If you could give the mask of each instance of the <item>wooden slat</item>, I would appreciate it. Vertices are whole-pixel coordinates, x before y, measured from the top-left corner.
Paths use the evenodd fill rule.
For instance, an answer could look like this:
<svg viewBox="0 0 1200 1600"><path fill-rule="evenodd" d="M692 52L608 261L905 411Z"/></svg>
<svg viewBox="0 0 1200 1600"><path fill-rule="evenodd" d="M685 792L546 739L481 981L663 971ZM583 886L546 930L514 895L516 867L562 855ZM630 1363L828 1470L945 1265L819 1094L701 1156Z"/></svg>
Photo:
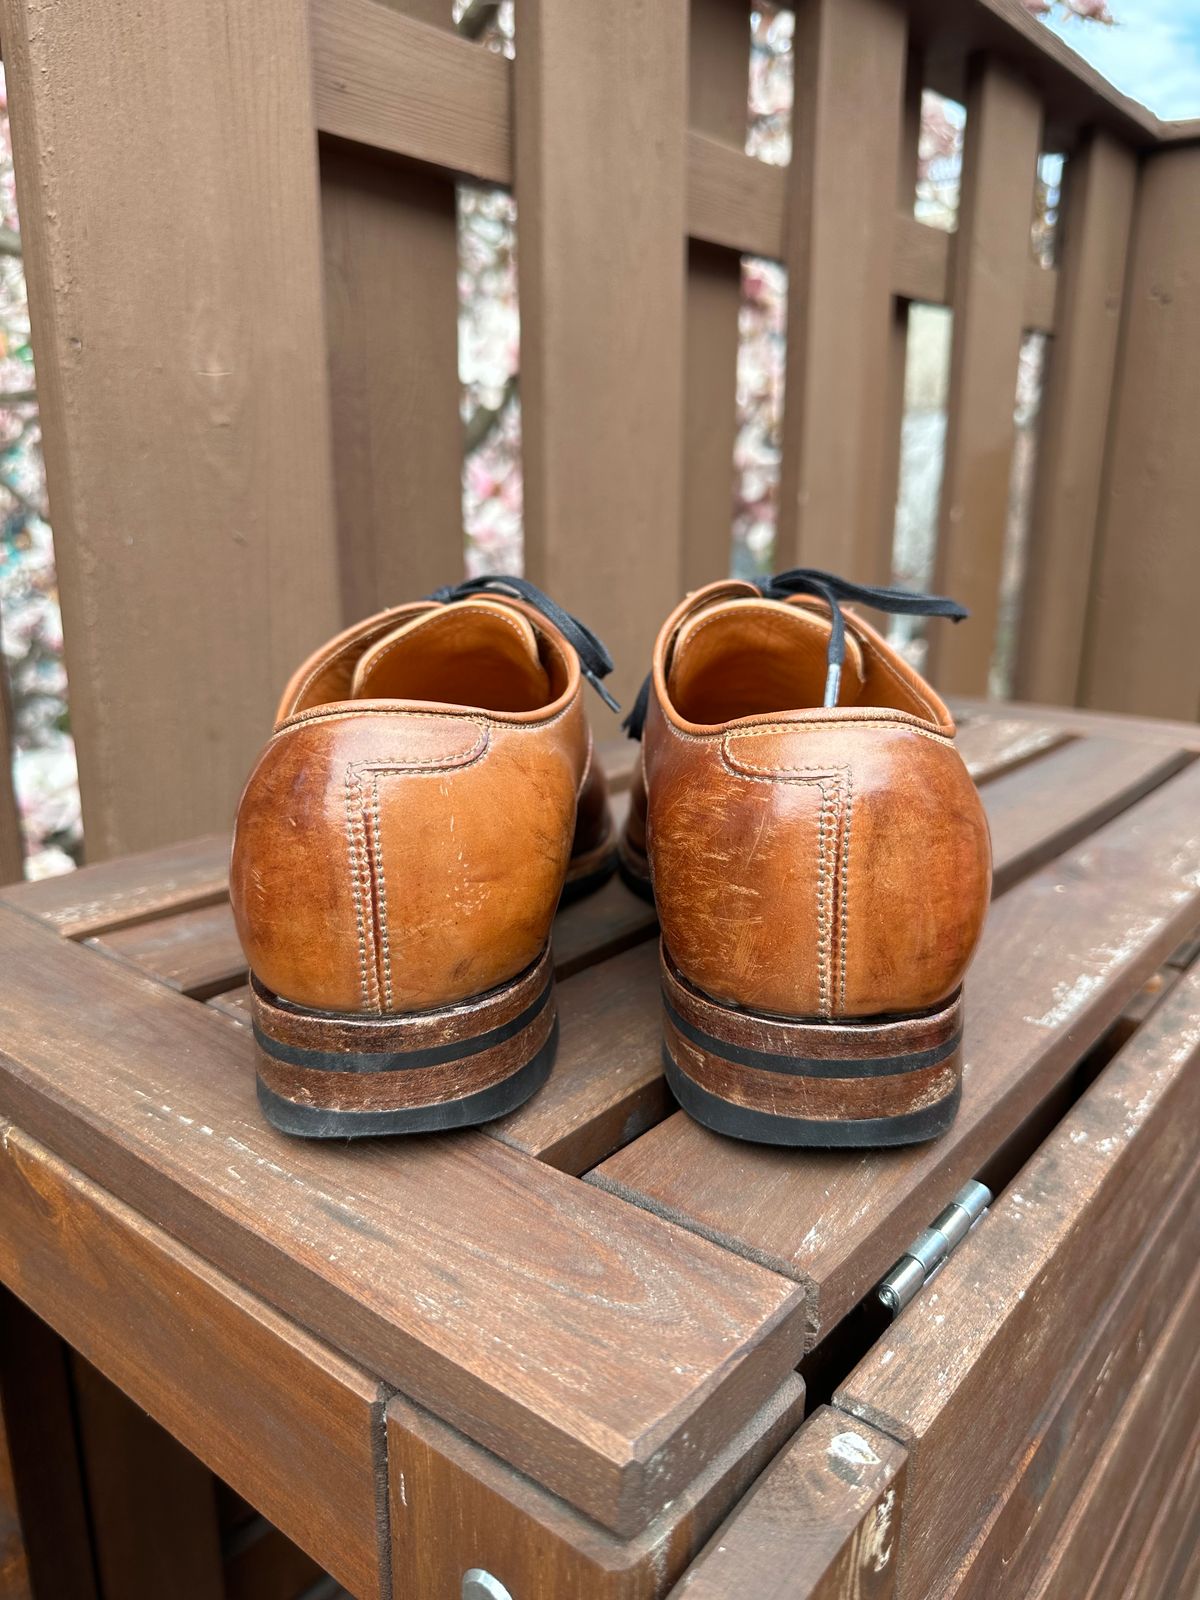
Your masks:
<svg viewBox="0 0 1200 1600"><path fill-rule="evenodd" d="M1194 598L1200 590L1200 541L1196 535L1195 507L1200 500L1200 459L1187 421L1200 413L1200 366L1194 358L1200 333L1200 288L1194 268L1200 246L1200 148L1183 146L1150 157L1140 171L1137 217L1129 267L1095 578L1087 626L1080 698L1085 705L1191 719L1200 715L1200 630L1196 626Z"/></svg>
<svg viewBox="0 0 1200 1600"><path fill-rule="evenodd" d="M929 1146L883 1152L797 1152L729 1144L678 1113L600 1165L590 1179L808 1285L812 1336L815 1341L847 1312L953 1193L1042 1101L1200 916L1200 880L1193 865L1200 850L1200 768L1192 767L993 905L979 953L967 978L964 1088L961 1109L950 1131Z"/></svg>
<svg viewBox="0 0 1200 1600"><path fill-rule="evenodd" d="M921 1600L949 1579L974 1538L987 1507L980 1483L1019 1455L1068 1358L1120 1283L1141 1239L1195 1167L1194 1126L1200 1107L1200 1075L1191 1069L1200 1059L1200 978L1186 979L1156 1017L1104 1073L1022 1171L980 1227L840 1388L835 1403L905 1442L909 1451L906 1509L910 1534L902 1559L901 1596ZM965 1451L979 1476L972 1484Z"/></svg>
<svg viewBox="0 0 1200 1600"><path fill-rule="evenodd" d="M52 27L33 0L7 0L0 6L42 423L88 854L94 860L227 824L281 687L299 659L338 624L309 40L304 11L289 0L265 0L230 17L224 0L171 0L150 10L123 10L119 27L84 0L56 5ZM263 62L270 62L271 92L262 93Z"/></svg>
<svg viewBox="0 0 1200 1600"><path fill-rule="evenodd" d="M174 912L198 908L228 897L229 837L219 833L98 864L73 873L7 887L0 894L0 902L40 918L67 938L81 938L140 923Z"/></svg>
<svg viewBox="0 0 1200 1600"><path fill-rule="evenodd" d="M89 1363L76 1358L71 1361L77 1425L80 1434L91 1527L102 1591L129 1600L156 1600L168 1593L176 1600L226 1600L213 1478L203 1464Z"/></svg>
<svg viewBox="0 0 1200 1600"><path fill-rule="evenodd" d="M457 219L454 187L438 177L383 162L343 145L321 151L321 191L333 452L343 610L349 622L406 599L419 597L463 577L462 475L463 451L458 372Z"/></svg>
<svg viewBox="0 0 1200 1600"><path fill-rule="evenodd" d="M964 696L952 696L950 703L954 713L973 720L977 717L999 715L1055 727L1075 736L1091 734L1109 736L1174 748L1200 751L1200 726L1193 722L1141 717L1118 713L1107 713L1067 707L1050 707L1014 701L999 702Z"/></svg>
<svg viewBox="0 0 1200 1600"><path fill-rule="evenodd" d="M953 326L947 428L939 521L935 587L968 605L973 616L964 628L930 630L929 667L938 685L966 692L986 692L996 634L1014 432L1013 416L1026 284L1031 253L1030 232L1041 123L1041 107L1029 88L999 65L985 62L975 72L968 97L961 200L954 258Z"/></svg>
<svg viewBox="0 0 1200 1600"><path fill-rule="evenodd" d="M154 921L115 930L87 941L90 947L133 965L180 992L200 999L219 992L246 978L246 964L237 935L230 904L227 900L208 907L175 913Z"/></svg>
<svg viewBox="0 0 1200 1600"><path fill-rule="evenodd" d="M27 1133L5 1124L0 1166L0 1265L3 1277L83 1355L201 1459L364 1599L386 1593L378 1526L377 1480L383 1454L383 1388L378 1382L201 1260L157 1226L63 1162ZM239 1159L251 1160L230 1149L229 1166L240 1174Z"/></svg>
<svg viewBox="0 0 1200 1600"><path fill-rule="evenodd" d="M1196 1424L1190 1439L1175 1456L1176 1472L1162 1499L1127 1588L1128 1600L1168 1600L1200 1593L1200 1567L1193 1567L1194 1577L1189 1581L1186 1570L1200 1551L1200 1423ZM1169 1460L1173 1441L1163 1441L1160 1436L1155 1442L1164 1459ZM1200 1390L1199 1374L1194 1366L1192 1376L1193 1390ZM1154 1488L1143 1479L1138 1492L1145 1495ZM1200 1392L1192 1402L1193 1417L1200 1408ZM1177 1420L1170 1430L1178 1440L1180 1431ZM1177 1403L1178 1390L1173 1387L1170 1404Z"/></svg>
<svg viewBox="0 0 1200 1600"><path fill-rule="evenodd" d="M781 260L785 253L786 168L767 163L693 129L687 135L686 225L691 238L751 255Z"/></svg>
<svg viewBox="0 0 1200 1600"><path fill-rule="evenodd" d="M820 1407L770 1467L671 1593L672 1600L725 1600L734 1595L773 1600L892 1600L904 1526L906 1452L895 1440L828 1407Z"/></svg>
<svg viewBox="0 0 1200 1600"><path fill-rule="evenodd" d="M561 1034L557 1070L548 1086L529 1104L487 1130L491 1135L576 1174L587 1170L661 1120L672 1103L661 1073L658 947L646 945L591 969L586 982L567 983L559 993ZM1097 739L1015 768L1005 760L1005 745L981 747L980 776L988 776L988 754L997 762L997 781L985 788L984 799L994 843L996 892L1001 892L1135 801L1182 765L1180 754ZM1027 759L1034 753L1018 743L1012 753ZM983 719L972 726L977 730L988 727Z"/></svg>
<svg viewBox="0 0 1200 1600"><path fill-rule="evenodd" d="M993 781L987 792L994 858L994 891L1000 892L1091 833L1188 763L1186 754L1099 738L1076 740L1034 762Z"/></svg>
<svg viewBox="0 0 1200 1600"><path fill-rule="evenodd" d="M99 1600L74 1415L67 1346L7 1287L0 1283L0 1400L24 1548L24 1568L35 1600L48 1596L69 1596L76 1600Z"/></svg>
<svg viewBox="0 0 1200 1600"><path fill-rule="evenodd" d="M511 183L511 71L505 58L436 26L371 0L310 0L315 125L323 132L487 182Z"/></svg>
<svg viewBox="0 0 1200 1600"><path fill-rule="evenodd" d="M1014 1594L1031 1594L1038 1571L1043 1568L1138 1380L1149 1353L1155 1349L1179 1302L1179 1288L1193 1269L1195 1227L1200 1223L1200 1174L1194 1169L1127 1261L1117 1293L1089 1330L1078 1326L1065 1335L1052 1367L1055 1392L1036 1416L1011 1465L993 1462L993 1488L981 1506L982 1520L956 1570L955 1600L989 1600L1008 1586ZM1014 1389L1011 1400L1031 1415L1024 1394Z"/></svg>
<svg viewBox="0 0 1200 1600"><path fill-rule="evenodd" d="M899 492L908 351L909 300L894 293L895 262L893 258L889 273L891 288L884 386L878 398L882 413L880 426L877 552L871 563L889 581L893 574L896 519ZM920 51L910 38L905 65L901 121L896 166L896 202L898 223L910 219L914 210L918 172L923 86L923 63Z"/></svg>
<svg viewBox="0 0 1200 1600"><path fill-rule="evenodd" d="M1185 1290L1167 1336L1146 1362L1136 1391L1098 1457L1094 1474L1034 1592L1037 1600L1076 1600L1082 1579L1095 1578L1095 1593L1132 1600L1147 1593L1134 1578L1140 1551L1152 1556L1157 1511L1173 1517L1172 1493L1181 1476L1195 1483L1200 1435L1195 1420L1200 1410L1200 1358L1195 1337L1196 1318L1200 1313L1200 1273ZM1168 1586L1147 1591L1156 1600L1191 1600L1196 1590Z"/></svg>
<svg viewBox="0 0 1200 1600"><path fill-rule="evenodd" d="M1098 132L1067 163L1061 246L1062 303L1041 406L1037 470L1021 610L1021 640L1015 663L1015 688L1024 699L1057 703L1074 701L1077 694L1108 431L1108 420L1137 173L1136 156L1103 132Z"/></svg>
<svg viewBox="0 0 1200 1600"><path fill-rule="evenodd" d="M977 784L985 783L1066 742L1070 735L1063 729L1051 726L1041 726L1024 720L986 715L959 728L956 743L971 776Z"/></svg>
<svg viewBox="0 0 1200 1600"><path fill-rule="evenodd" d="M744 1415L780 1384L800 1352L802 1297L793 1284L645 1215L480 1134L347 1149L288 1140L265 1124L254 1099L251 1049L245 1030L161 986L8 913L0 917L0 955L8 981L0 995L0 1110L105 1186L168 1226L177 1238L492 1450L615 1531L633 1534L694 1476L696 1460L727 1443Z"/></svg>
<svg viewBox="0 0 1200 1600"><path fill-rule="evenodd" d="M686 102L686 0L663 0L648 9L635 0L617 0L578 13L546 0L530 0L523 8L515 77L515 190L520 220L521 370L526 570L534 580L595 627L617 660L616 696L632 698L662 618L678 598L681 571L684 318L684 137ZM587 195L587 227L579 226L581 196Z"/></svg>
<svg viewBox="0 0 1200 1600"><path fill-rule="evenodd" d="M656 1012L657 948L645 944L570 979L558 991L560 1023L559 1064L546 1086L522 1108L486 1128L490 1135L562 1170L581 1174L664 1118L675 1106L662 1074L660 1022Z"/></svg>
<svg viewBox="0 0 1200 1600"><path fill-rule="evenodd" d="M6 884L20 879L23 874L23 836L13 783L13 732L8 675L3 658L0 653L0 884Z"/></svg>
<svg viewBox="0 0 1200 1600"><path fill-rule="evenodd" d="M500 1576L513 1596L580 1597L589 1600L639 1600L663 1594L719 1521L803 1420L803 1384L793 1375L720 1455L701 1464L699 1476L641 1533L630 1541L618 1541L402 1398L393 1399L388 1410L388 1456L392 1491L393 1577L397 1594L411 1597L456 1595L463 1573L475 1566Z"/></svg>
<svg viewBox="0 0 1200 1600"><path fill-rule="evenodd" d="M797 11L797 77L788 201L788 338L782 474L776 566L803 565L842 571L863 582L887 582L891 572L891 540L883 541L884 505L895 494L881 480L892 309L891 262L905 96L907 50L905 14L886 0L816 0Z"/></svg>
<svg viewBox="0 0 1200 1600"><path fill-rule="evenodd" d="M694 239L688 244L685 343L682 586L687 590L728 575L732 556L733 460L737 429L737 372L741 295L741 260L737 254ZM727 0L691 0L689 23L689 115L692 125L742 153L748 117L750 30L748 10Z"/></svg>

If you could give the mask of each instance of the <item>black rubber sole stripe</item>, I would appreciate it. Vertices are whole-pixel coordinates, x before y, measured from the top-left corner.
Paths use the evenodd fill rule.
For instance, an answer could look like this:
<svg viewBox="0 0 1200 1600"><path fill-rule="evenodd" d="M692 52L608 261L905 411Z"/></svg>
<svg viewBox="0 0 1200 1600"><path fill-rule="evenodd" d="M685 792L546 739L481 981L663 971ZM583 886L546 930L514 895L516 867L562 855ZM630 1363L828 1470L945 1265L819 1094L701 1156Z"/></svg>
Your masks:
<svg viewBox="0 0 1200 1600"><path fill-rule="evenodd" d="M673 1025L685 1038L719 1058L737 1064L791 1076L846 1079L897 1075L934 1066L951 1056L962 1042L961 1027L952 1038L937 1046L903 1055L869 1058L851 1058L845 1059L790 1057L732 1044L713 1037L677 1014L664 988L662 996L664 1008Z"/></svg>
<svg viewBox="0 0 1200 1600"><path fill-rule="evenodd" d="M290 1045L274 1039L254 1024L254 1036L264 1054L289 1065L324 1071L351 1073L372 1073L413 1070L455 1062L481 1053L514 1037L529 1027L550 1002L554 987L552 973L548 973L546 985L537 998L514 1019L478 1035L442 1046L395 1052L329 1051ZM363 1020L377 1023L387 1018L371 1017ZM313 1017L320 1018L320 1012L312 1012Z"/></svg>
<svg viewBox="0 0 1200 1600"><path fill-rule="evenodd" d="M713 1131L748 1142L808 1148L871 1148L922 1143L945 1132L952 1124L959 1105L962 1087L957 1083L952 1093L930 1107L892 1117L832 1120L796 1118L740 1106L713 1095L699 1086L678 1067L664 1044L663 1055L666 1079L679 1105L691 1117Z"/></svg>
<svg viewBox="0 0 1200 1600"><path fill-rule="evenodd" d="M558 1041L557 1017L547 1040L526 1065L494 1086L455 1100L393 1110L362 1110L332 1109L302 1104L277 1094L259 1079L257 1083L258 1101L267 1119L280 1131L297 1137L322 1138L376 1137L381 1135L444 1132L489 1122L516 1109L542 1087L553 1067Z"/></svg>

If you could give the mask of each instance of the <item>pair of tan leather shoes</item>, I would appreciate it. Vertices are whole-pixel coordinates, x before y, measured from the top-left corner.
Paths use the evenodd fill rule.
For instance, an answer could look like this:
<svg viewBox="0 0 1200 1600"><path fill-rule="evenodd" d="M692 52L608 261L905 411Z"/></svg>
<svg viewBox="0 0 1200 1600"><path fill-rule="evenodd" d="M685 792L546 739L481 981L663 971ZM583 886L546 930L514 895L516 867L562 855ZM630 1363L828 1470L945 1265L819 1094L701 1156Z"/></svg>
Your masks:
<svg viewBox="0 0 1200 1600"><path fill-rule="evenodd" d="M327 643L293 677L239 808L231 876L233 908L251 971L260 1101L271 1122L290 1134L339 1137L455 1128L489 1120L518 1107L550 1074L558 1038L549 934L559 899L600 886L619 864L626 883L655 902L661 923L665 1067L682 1108L719 1132L782 1145L893 1145L933 1137L952 1121L960 1089L961 981L981 931L990 889L990 845L980 801L954 745L954 725L944 704L871 627L839 603L854 598L888 610L961 616L948 601L853 585L801 570L762 583L720 582L689 595L664 623L631 726L644 752L619 848L581 699L584 677L598 688L612 664L596 637L521 578L480 579L372 618Z"/></svg>

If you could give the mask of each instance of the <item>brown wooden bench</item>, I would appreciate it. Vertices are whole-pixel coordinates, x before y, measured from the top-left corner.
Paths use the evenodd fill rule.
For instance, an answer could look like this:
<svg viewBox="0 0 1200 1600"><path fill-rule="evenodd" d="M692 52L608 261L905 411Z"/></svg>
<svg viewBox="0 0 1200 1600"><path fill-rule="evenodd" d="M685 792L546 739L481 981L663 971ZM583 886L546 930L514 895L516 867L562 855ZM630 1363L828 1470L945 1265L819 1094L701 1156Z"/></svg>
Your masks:
<svg viewBox="0 0 1200 1600"><path fill-rule="evenodd" d="M257 1113L241 960L224 896L225 841L171 847L4 891L0 925L0 1116L0 1277L70 1345L357 1597L459 1595L465 1572L481 1568L518 1600L544 1596L781 1595L1075 1594L1097 1573L1110 1593L1171 1597L1197 1560L1194 1240L1200 1201L1194 1143L1200 1035L1200 972L1170 964L1200 924L1200 735L1194 727L974 709L960 735L994 830L998 894L970 981L964 1105L950 1133L926 1147L870 1154L783 1152L720 1140L672 1109L660 1072L653 915L617 882L558 918L563 1049L552 1081L526 1108L477 1133L358 1146L308 1145L278 1136ZM973 1177L998 1195L991 1211L892 1325L873 1289L924 1225Z"/></svg>

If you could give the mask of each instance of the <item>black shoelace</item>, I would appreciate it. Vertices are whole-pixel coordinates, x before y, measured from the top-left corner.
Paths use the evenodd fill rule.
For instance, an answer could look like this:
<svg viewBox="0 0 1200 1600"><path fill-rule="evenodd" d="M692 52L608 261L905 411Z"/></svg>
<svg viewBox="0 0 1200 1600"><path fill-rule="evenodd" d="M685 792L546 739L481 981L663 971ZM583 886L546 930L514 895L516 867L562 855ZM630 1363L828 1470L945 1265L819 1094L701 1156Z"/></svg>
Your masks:
<svg viewBox="0 0 1200 1600"><path fill-rule="evenodd" d="M534 607L566 638L578 655L583 675L613 712L621 710L619 704L600 681L613 671L613 662L605 645L585 624L562 608L535 585L522 577L511 575L487 575L442 587L427 596L429 600L446 604L489 592L518 597Z"/></svg>
<svg viewBox="0 0 1200 1600"><path fill-rule="evenodd" d="M823 703L826 709L837 705L845 655L845 620L838 601L856 602L890 614L945 617L957 623L970 615L965 608L947 597L888 587L862 585L816 569L797 568L755 581L754 586L764 598L782 600L800 594L811 594L825 600L830 609L831 625ZM648 674L623 725L630 738L641 740L649 699L651 678Z"/></svg>

